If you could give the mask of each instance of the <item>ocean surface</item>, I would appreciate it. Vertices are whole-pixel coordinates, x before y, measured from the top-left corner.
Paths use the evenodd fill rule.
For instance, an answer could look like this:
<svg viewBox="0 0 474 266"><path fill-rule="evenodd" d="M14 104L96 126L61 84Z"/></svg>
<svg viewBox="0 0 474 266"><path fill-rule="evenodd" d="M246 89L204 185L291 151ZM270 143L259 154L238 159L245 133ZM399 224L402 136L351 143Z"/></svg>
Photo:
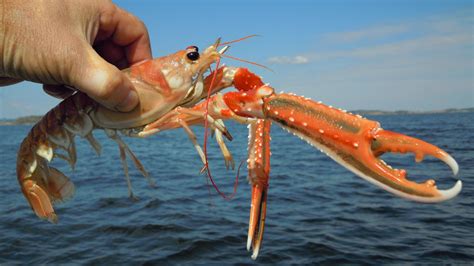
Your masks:
<svg viewBox="0 0 474 266"><path fill-rule="evenodd" d="M0 265L21 264L94 264L101 265L124 264L138 265L185 264L368 264L474 264L474 113L451 114L384 116L369 117L381 122L384 128L417 137L437 145L453 155L460 167L459 178L463 179L463 190L457 198L440 204L421 204L400 199L370 184L349 172L303 141L282 130L275 124L272 128L272 165L265 235L258 259L254 262L245 248L250 200L250 189L246 179L246 167L242 167L237 194L233 200L224 200L207 184L205 176L199 173L201 163L191 143L182 130L161 133L146 139L125 139L157 182L153 189L134 167L129 163L134 192L139 197L138 201L129 200L117 146L100 131L94 133L103 146L102 156L98 157L83 139L77 139L78 161L74 172L61 159L53 163L71 177L77 189L74 198L55 207L60 223L51 224L36 217L20 191L15 172L16 153L20 143L31 126L1 126L0 132ZM448 167L436 159L426 158L422 164L415 164L412 155L383 156L392 166L408 169L408 175L417 180L435 178L440 188L452 186L455 182ZM221 190L231 194L237 171L226 171L222 158L215 141L210 139L209 156L213 175ZM229 145L237 164L246 158L247 127L240 125L227 123L235 139ZM197 126L195 130L202 141L203 129Z"/></svg>

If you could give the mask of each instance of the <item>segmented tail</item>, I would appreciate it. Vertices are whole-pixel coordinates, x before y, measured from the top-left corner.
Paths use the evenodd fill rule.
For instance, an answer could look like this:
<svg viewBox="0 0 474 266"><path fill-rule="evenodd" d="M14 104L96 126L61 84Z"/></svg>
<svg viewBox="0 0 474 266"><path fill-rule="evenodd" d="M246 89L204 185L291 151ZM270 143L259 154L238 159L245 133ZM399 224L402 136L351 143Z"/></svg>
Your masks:
<svg viewBox="0 0 474 266"><path fill-rule="evenodd" d="M86 96L82 94L77 94L70 97L48 112L31 130L21 144L17 159L17 177L23 193L37 216L55 223L57 222L57 217L54 211L53 203L65 201L73 196L75 189L73 184L67 176L57 169L48 164L56 157L66 160L73 169L76 162L76 150L74 140L74 135L79 135L87 139L98 153L100 150L100 146L96 140L92 137L93 124L90 118L85 112L88 106L92 107L94 103ZM66 153L59 153L55 151L62 149Z"/></svg>

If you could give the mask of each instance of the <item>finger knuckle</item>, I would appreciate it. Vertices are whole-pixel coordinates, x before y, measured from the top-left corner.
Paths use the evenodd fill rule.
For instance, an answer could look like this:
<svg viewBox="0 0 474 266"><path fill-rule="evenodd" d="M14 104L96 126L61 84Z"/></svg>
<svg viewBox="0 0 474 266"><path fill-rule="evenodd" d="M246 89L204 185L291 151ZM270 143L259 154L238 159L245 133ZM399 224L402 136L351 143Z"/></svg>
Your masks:
<svg viewBox="0 0 474 266"><path fill-rule="evenodd" d="M114 98L114 96L118 87L122 85L123 81L124 81L122 75L113 74L109 74L104 83L102 87L98 92L98 97L104 100L108 100L112 98Z"/></svg>

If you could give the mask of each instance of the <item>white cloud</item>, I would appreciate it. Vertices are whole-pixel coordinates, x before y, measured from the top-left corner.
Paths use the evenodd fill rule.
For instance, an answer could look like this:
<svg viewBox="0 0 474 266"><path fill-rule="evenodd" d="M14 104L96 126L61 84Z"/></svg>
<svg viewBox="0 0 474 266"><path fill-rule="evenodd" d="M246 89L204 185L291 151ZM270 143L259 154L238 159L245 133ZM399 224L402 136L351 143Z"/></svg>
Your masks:
<svg viewBox="0 0 474 266"><path fill-rule="evenodd" d="M298 56L291 56L293 57L287 56L282 56L270 57L268 60L269 63L278 64L305 64L310 62L309 58L301 55L296 55Z"/></svg>
<svg viewBox="0 0 474 266"><path fill-rule="evenodd" d="M316 56L314 58L326 58L349 57L366 57L389 56L397 56L403 54L419 52L436 49L448 49L454 46L468 45L472 44L472 37L470 33L457 33L455 34L434 35L393 42L385 44L361 47L349 50L334 51Z"/></svg>
<svg viewBox="0 0 474 266"><path fill-rule="evenodd" d="M456 107L473 107L474 101L474 90L472 86L474 83L472 57L467 57L463 51L448 51L447 53L419 55L414 56L410 54L405 56L384 56L380 59L374 60L360 60L348 63L344 59L342 64L335 66L321 61L321 67L305 70L298 69L288 71L285 79L272 84L277 88L289 88L292 92L319 100L327 104L347 109L415 110L432 110Z"/></svg>
<svg viewBox="0 0 474 266"><path fill-rule="evenodd" d="M420 37L386 43L361 46L357 48L333 50L316 53L308 54L304 56L300 55L294 56L280 56L270 57L268 60L269 63L278 64L306 64L311 62L331 60L345 58L380 58L388 56L398 56L439 51L446 52L447 49L456 49L456 47L473 45L473 36L468 32L462 32L460 33L451 33L427 35Z"/></svg>
<svg viewBox="0 0 474 266"><path fill-rule="evenodd" d="M423 18L407 22L403 22L398 24L373 26L353 31L335 32L324 35L321 40L323 51L315 53L306 51L305 56L300 55L294 56L280 56L272 57L267 60L271 63L284 64L301 64L319 61L343 58L360 58L390 56L398 56L436 50L454 49L461 46L472 46L474 41L474 37L472 33L472 24L474 19L470 13L461 11L449 16L438 16ZM363 40L368 42L360 43L355 49L353 43ZM327 47L338 47L331 49L323 49ZM347 44L353 44L348 47Z"/></svg>
<svg viewBox="0 0 474 266"><path fill-rule="evenodd" d="M474 103L474 75L474 49L474 36L472 32L473 16L468 13L459 12L454 15L422 18L400 24L375 26L355 31L336 32L323 36L322 41L309 52L301 51L309 66L305 70L286 68L288 74L285 80L282 79L276 87L295 88L293 92L318 99L346 109L381 109L394 110L405 109L428 110L456 107L472 107ZM281 56L272 58L273 62L290 63L292 56Z"/></svg>

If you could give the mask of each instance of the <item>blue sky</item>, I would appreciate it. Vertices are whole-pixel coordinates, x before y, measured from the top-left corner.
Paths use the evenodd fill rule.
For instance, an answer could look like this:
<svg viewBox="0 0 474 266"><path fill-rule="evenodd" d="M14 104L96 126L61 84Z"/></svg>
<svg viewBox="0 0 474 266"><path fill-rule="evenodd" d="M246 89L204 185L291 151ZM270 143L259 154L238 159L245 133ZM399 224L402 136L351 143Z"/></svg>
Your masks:
<svg viewBox="0 0 474 266"><path fill-rule="evenodd" d="M114 2L141 18L149 28L154 56L158 57L192 45L204 47L214 42L217 36L229 41L253 33L261 36L234 44L227 54L268 65L274 72L226 59L225 64L250 67L279 91L292 92L344 109L423 110L470 107L474 107L474 1L270 1L123 1ZM0 89L0 118L14 118L19 116L44 113L59 102L55 99L47 96L37 84L25 82L20 84Z"/></svg>

